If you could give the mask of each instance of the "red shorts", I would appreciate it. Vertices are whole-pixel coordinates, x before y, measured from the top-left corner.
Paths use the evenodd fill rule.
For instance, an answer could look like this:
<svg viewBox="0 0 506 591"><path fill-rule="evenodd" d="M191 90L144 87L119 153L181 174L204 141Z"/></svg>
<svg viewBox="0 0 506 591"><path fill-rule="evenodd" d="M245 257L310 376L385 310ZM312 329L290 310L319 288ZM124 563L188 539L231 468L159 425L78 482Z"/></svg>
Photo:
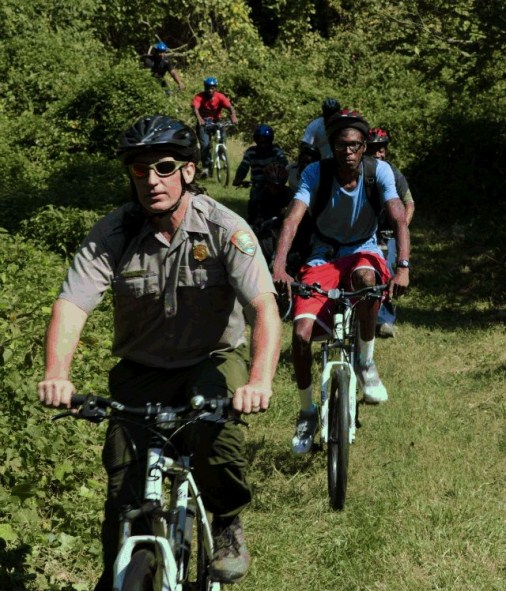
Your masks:
<svg viewBox="0 0 506 591"><path fill-rule="evenodd" d="M360 252L346 256L325 264L312 267L304 265L299 273L299 281L309 284L319 283L322 289L327 290L339 287L349 290L353 289L351 278L352 273L356 270L365 268L375 270L379 285L387 282L390 276L385 259L380 255L370 252ZM313 293L311 297L305 299L295 294L293 311L294 321L303 318L309 318L315 320L318 326L331 335L332 329L333 303L324 295Z"/></svg>

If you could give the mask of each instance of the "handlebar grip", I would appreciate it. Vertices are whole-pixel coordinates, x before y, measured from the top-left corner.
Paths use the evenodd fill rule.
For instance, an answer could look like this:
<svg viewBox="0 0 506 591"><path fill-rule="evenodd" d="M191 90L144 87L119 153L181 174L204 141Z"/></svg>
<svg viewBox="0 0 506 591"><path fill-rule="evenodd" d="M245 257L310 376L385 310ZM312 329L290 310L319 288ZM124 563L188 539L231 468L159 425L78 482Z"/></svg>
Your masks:
<svg viewBox="0 0 506 591"><path fill-rule="evenodd" d="M81 406L85 403L89 396L85 395L73 394L71 398L71 408L77 408Z"/></svg>

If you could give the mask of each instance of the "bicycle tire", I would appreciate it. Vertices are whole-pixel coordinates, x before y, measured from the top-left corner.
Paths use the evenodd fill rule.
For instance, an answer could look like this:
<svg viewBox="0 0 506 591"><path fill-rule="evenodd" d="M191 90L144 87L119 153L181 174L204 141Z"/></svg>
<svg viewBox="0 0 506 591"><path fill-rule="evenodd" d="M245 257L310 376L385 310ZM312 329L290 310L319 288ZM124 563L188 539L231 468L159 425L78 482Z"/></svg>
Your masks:
<svg viewBox="0 0 506 591"><path fill-rule="evenodd" d="M227 150L221 147L220 148L217 153L216 158L216 177L219 183L223 186L228 186L230 178L230 172L228 154Z"/></svg>
<svg viewBox="0 0 506 591"><path fill-rule="evenodd" d="M134 553L126 570L121 591L155 591L156 558L154 552L148 548L143 548Z"/></svg>
<svg viewBox="0 0 506 591"><path fill-rule="evenodd" d="M345 504L347 485L349 457L349 434L350 424L349 401L349 384L347 375L343 369L337 369L337 375L333 377L329 401L329 421L328 430L329 434L327 450L327 461L328 489L331 507L335 510L342 510Z"/></svg>

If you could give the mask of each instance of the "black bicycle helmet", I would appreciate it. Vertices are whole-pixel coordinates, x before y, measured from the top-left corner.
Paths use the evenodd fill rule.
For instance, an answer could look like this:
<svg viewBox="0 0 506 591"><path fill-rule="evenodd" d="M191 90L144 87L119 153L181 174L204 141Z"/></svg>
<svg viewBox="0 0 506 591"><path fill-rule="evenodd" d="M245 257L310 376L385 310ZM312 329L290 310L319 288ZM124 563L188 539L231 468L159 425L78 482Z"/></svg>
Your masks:
<svg viewBox="0 0 506 591"><path fill-rule="evenodd" d="M367 142L370 146L370 144L381 144L386 145L392 140L387 130L378 127L376 128L369 129L367 136Z"/></svg>
<svg viewBox="0 0 506 591"><path fill-rule="evenodd" d="M310 142L301 141L299 145L299 156L303 155L307 155L311 157L313 161L317 161L321 160L321 153L319 148L317 145L309 143Z"/></svg>
<svg viewBox="0 0 506 591"><path fill-rule="evenodd" d="M199 145L195 132L187 125L181 121L165 115L151 115L153 116L142 117L123 133L120 139L118 154L126 163L132 156L145 151L157 149L167 150L173 156L185 161L191 161L197 163L199 159Z"/></svg>
<svg viewBox="0 0 506 591"><path fill-rule="evenodd" d="M333 98L328 97L323 101L322 106L322 114L325 120L337 112L340 111L341 107L339 101Z"/></svg>
<svg viewBox="0 0 506 591"><path fill-rule="evenodd" d="M328 139L331 140L336 133L341 130L347 128L351 128L359 130L363 134L364 139L367 137L369 129L369 125L365 118L359 113L356 111L344 109L332 115L329 119L325 121L325 128Z"/></svg>
<svg viewBox="0 0 506 591"><path fill-rule="evenodd" d="M254 142L261 138L269 140L272 143L274 139L274 132L273 128L266 124L260 124L255 128L253 136Z"/></svg>

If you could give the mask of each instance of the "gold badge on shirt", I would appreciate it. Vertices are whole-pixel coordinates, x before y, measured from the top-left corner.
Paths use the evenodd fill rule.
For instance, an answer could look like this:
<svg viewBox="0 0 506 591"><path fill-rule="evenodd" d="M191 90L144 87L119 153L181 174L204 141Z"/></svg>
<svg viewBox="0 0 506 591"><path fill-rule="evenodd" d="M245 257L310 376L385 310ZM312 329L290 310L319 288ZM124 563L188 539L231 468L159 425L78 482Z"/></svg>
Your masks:
<svg viewBox="0 0 506 591"><path fill-rule="evenodd" d="M194 259L200 262L208 258L209 254L206 244L194 244L193 247L193 255Z"/></svg>
<svg viewBox="0 0 506 591"><path fill-rule="evenodd" d="M254 256L256 249L256 243L251 234L251 233L245 230L240 230L235 232L231 239L232 244L242 252L250 256Z"/></svg>

